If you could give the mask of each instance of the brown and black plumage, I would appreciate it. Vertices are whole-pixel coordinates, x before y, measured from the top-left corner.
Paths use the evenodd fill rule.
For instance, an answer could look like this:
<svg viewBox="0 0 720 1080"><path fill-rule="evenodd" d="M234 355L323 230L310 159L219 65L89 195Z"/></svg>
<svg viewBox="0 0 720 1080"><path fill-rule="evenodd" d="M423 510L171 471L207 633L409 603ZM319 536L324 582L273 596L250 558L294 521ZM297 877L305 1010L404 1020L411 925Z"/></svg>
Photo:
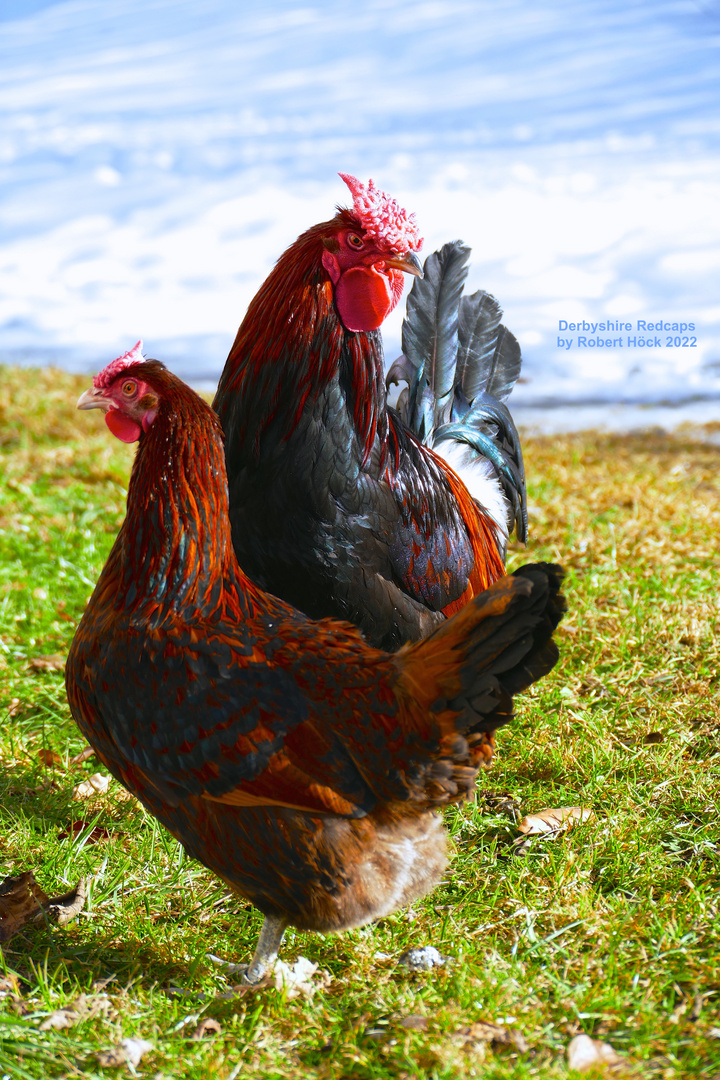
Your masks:
<svg viewBox="0 0 720 1080"><path fill-rule="evenodd" d="M432 890L446 866L446 837L437 809L460 800L472 789L478 766L490 752L487 734L510 719L513 695L550 670L558 654L551 635L563 611L557 566L531 565L499 581L421 643L388 655L368 645L352 625L332 620L313 621L252 584L237 563L231 541L222 436L216 415L197 395L156 361L144 361L138 349L107 367L77 405L103 408L110 430L126 441L139 441L128 492L126 518L79 626L67 661L66 684L73 717L108 769L189 851L267 916L247 980L257 982L277 951L285 926L333 932L374 920Z"/></svg>
<svg viewBox="0 0 720 1080"><path fill-rule="evenodd" d="M516 523L520 540L525 538L525 488L519 440L503 398L509 393L520 371L520 349L500 322L501 310L487 293L461 297L470 249L457 242L426 259L424 281L416 276L403 333L404 358L391 369L392 378L410 383L398 410L387 408L380 324L402 295L403 274L422 275L417 229L397 203L373 187L344 176L354 195L354 206L307 230L285 251L251 303L230 351L214 403L225 432L233 538L239 561L252 580L313 617L341 617L356 624L370 643L389 650L420 639L503 574L507 537Z"/></svg>

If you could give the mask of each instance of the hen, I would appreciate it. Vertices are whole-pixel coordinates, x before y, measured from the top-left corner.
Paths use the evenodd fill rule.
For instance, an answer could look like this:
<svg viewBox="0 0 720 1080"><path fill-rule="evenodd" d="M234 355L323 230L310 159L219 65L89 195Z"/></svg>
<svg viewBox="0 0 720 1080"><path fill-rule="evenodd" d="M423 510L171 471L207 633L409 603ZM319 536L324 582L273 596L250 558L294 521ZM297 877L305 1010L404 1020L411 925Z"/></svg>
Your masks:
<svg viewBox="0 0 720 1080"><path fill-rule="evenodd" d="M67 661L66 684L72 715L110 772L197 858L264 913L263 931L245 979L256 983L275 957L286 925L327 932L365 924L431 891L446 866L446 837L436 808L462 800L472 788L478 765L491 753L486 733L510 720L513 695L550 670L558 657L552 634L563 612L559 567L531 565L499 581L421 643L391 654L373 649L351 625L329 619L316 622L254 586L239 566L232 548L221 427L210 406L156 361L143 360L139 346L107 366L77 403L80 409L101 408L111 431L126 442L139 441L128 490L126 518L79 625Z"/></svg>
<svg viewBox="0 0 720 1080"><path fill-rule="evenodd" d="M303 234L282 256L249 307L228 358L214 403L225 432L233 540L239 561L252 580L314 617L339 616L355 623L370 643L391 650L424 636L503 574L507 538L515 522L524 541L526 518L524 476L518 436L502 398L509 393L520 371L520 351L514 338L500 324L501 310L486 292L461 298L470 250L457 241L426 260L426 278L414 284L403 334L404 355L389 376L410 382L398 412L387 407L379 326L403 293L403 273L423 274L416 253L422 242L413 218L374 186L343 175L353 195L353 206ZM469 491L457 472L471 476Z"/></svg>

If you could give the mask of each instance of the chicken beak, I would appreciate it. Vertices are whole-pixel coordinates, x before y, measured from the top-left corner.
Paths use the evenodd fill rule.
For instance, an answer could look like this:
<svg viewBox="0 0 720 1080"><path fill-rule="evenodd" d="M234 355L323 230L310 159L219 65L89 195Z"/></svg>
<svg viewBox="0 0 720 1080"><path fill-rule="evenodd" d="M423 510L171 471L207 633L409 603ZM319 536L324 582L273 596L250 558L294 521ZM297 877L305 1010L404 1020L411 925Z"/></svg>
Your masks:
<svg viewBox="0 0 720 1080"><path fill-rule="evenodd" d="M386 267L390 267L420 278L424 276L423 268L417 256L414 252L408 250L400 255L390 258L383 258Z"/></svg>
<svg viewBox="0 0 720 1080"><path fill-rule="evenodd" d="M80 397L77 402L77 409L82 410L87 410L95 408L100 408L107 412L111 407L111 402L103 396L102 390L93 387L85 391Z"/></svg>

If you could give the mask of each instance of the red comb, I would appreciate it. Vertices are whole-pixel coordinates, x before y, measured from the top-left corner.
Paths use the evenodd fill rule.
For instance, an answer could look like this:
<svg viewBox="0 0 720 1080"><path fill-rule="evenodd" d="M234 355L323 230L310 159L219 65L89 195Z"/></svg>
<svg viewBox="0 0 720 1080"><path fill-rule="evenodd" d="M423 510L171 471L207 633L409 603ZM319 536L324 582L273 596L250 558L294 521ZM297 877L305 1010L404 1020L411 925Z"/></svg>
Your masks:
<svg viewBox="0 0 720 1080"><path fill-rule="evenodd" d="M353 211L366 233L393 249L419 251L424 239L420 236L414 213L409 214L392 198L378 189L370 178L366 186L352 175L339 173L340 178L347 184L353 197Z"/></svg>
<svg viewBox="0 0 720 1080"><path fill-rule="evenodd" d="M143 362L144 358L142 354L143 343L140 339L129 351L114 360L93 379L93 384L96 389L106 389L122 370L134 364Z"/></svg>

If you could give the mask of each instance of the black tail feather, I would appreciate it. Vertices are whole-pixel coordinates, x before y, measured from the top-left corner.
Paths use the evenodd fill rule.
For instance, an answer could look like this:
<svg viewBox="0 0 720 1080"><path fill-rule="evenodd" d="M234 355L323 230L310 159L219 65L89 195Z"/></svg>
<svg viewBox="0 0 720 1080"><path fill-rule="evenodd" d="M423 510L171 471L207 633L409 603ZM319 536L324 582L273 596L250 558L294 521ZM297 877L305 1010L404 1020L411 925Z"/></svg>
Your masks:
<svg viewBox="0 0 720 1080"><path fill-rule="evenodd" d="M503 402L510 393L520 374L522 360L520 347L514 335L501 324L502 310L493 296L486 292L481 291L461 298L459 309L459 346L457 370L459 383L468 402L473 402L479 393L484 392Z"/></svg>
<svg viewBox="0 0 720 1080"><path fill-rule="evenodd" d="M406 318L403 323L403 355L394 362L387 375L387 383L407 382L397 401L397 409L404 421L422 441L435 447L450 439L469 446L479 457L488 459L494 467L512 510L510 529L514 523L519 541L525 542L527 534L527 505L523 459L517 429L504 402L518 379L522 362L520 348L514 336L501 324L502 310L491 294L480 291L468 296L461 296L471 249L456 240L427 257L424 279L416 278L408 298Z"/></svg>
<svg viewBox="0 0 720 1080"><path fill-rule="evenodd" d="M477 639L468 651L464 666L464 690L461 696L450 703L451 707L464 709L466 732L493 731L513 718L513 697L547 674L556 664L559 654L553 635L566 610L566 600L560 591L564 575L562 568L556 564L538 563L520 567L511 577L526 580L530 588L516 591L509 606L499 615L492 617L478 627ZM495 586L502 590L502 581Z"/></svg>

